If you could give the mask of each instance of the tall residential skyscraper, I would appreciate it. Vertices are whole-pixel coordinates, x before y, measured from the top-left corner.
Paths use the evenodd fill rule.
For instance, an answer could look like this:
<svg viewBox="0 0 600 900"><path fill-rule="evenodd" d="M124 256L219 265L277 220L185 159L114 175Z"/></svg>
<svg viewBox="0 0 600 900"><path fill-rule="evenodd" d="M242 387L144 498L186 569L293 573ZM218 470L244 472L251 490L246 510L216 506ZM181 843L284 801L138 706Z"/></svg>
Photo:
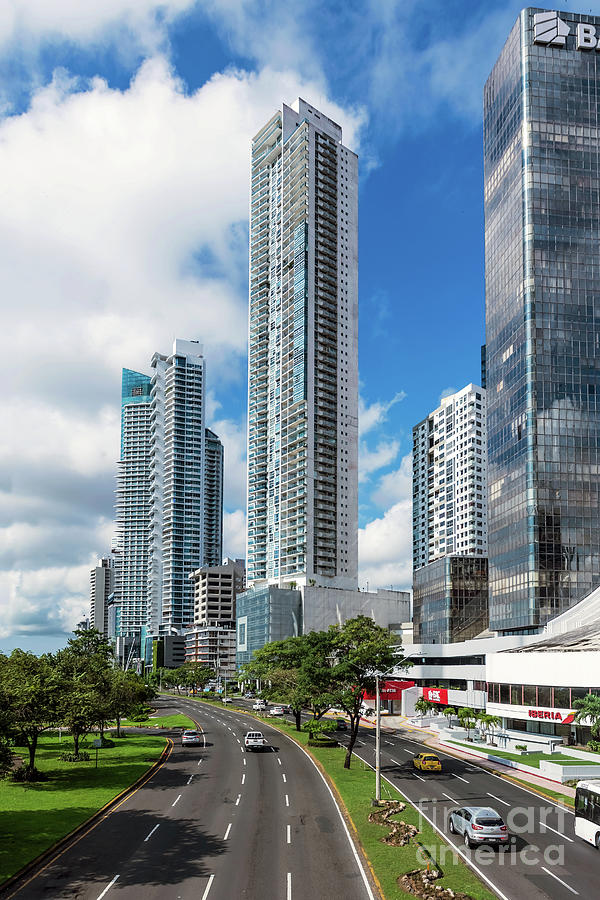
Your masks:
<svg viewBox="0 0 600 900"><path fill-rule="evenodd" d="M486 325L489 461L490 626L503 632L534 630L575 603L600 582L600 257L600 182L598 81L600 58L596 50L600 17L526 9L521 12L486 84L484 95L484 144L486 248Z"/></svg>
<svg viewBox="0 0 600 900"><path fill-rule="evenodd" d="M357 587L357 442L358 408L357 320L357 156L342 145L341 127L300 98L292 108L284 104L254 137L252 145L250 256L248 493L247 567L249 584L315 584L349 588Z"/></svg>
<svg viewBox="0 0 600 900"><path fill-rule="evenodd" d="M151 381L148 376L128 369L123 369L121 403L121 453L118 468L116 492L116 507L115 626L117 636L122 637L139 634L146 622L146 597L149 552L148 527L150 512L150 498L149 483L150 457Z"/></svg>
<svg viewBox="0 0 600 900"><path fill-rule="evenodd" d="M461 390L443 399L440 406L413 428L413 541L414 633L416 642L446 642L469 639L482 632L488 624L487 544L487 468L486 391L477 385L470 384Z"/></svg>
<svg viewBox="0 0 600 900"><path fill-rule="evenodd" d="M220 564L222 555L223 513L223 490L224 450L222 442L214 432L206 427L205 434L204 524L204 566L215 566Z"/></svg>
<svg viewBox="0 0 600 900"><path fill-rule="evenodd" d="M108 600L115 587L115 553L110 556L99 559L96 566L90 571L90 627L95 628L105 636L109 635L108 622Z"/></svg>
<svg viewBox="0 0 600 900"><path fill-rule="evenodd" d="M193 621L193 587L188 576L199 567L222 559L223 448L217 436L205 426L205 365L201 346L196 342L176 339L170 355L154 354L151 365L154 371L151 377L127 370L123 371L122 447L117 486L117 570L115 597L116 636L139 635L142 643L146 632L167 634Z"/></svg>

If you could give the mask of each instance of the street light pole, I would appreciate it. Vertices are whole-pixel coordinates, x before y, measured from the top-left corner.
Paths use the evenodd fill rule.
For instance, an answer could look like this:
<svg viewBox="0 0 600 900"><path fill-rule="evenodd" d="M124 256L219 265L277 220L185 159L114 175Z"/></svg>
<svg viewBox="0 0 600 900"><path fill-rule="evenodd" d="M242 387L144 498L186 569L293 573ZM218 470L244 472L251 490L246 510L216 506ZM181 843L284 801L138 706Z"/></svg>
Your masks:
<svg viewBox="0 0 600 900"><path fill-rule="evenodd" d="M378 804L381 799L381 775L380 766L381 758L380 745L381 733L380 729L381 721L380 688L379 674L377 672L375 677L376 683L376 744L375 748L376 760L376 788L375 799Z"/></svg>

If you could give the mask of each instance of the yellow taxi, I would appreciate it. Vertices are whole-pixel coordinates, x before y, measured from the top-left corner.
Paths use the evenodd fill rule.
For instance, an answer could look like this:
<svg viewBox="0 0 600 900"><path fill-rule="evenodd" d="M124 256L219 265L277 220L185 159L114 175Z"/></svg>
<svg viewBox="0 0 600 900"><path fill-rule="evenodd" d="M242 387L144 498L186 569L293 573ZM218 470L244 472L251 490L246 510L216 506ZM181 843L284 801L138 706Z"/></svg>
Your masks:
<svg viewBox="0 0 600 900"><path fill-rule="evenodd" d="M428 752L420 753L413 758L413 763L414 767L423 771L442 772L442 765L440 759L435 755Z"/></svg>

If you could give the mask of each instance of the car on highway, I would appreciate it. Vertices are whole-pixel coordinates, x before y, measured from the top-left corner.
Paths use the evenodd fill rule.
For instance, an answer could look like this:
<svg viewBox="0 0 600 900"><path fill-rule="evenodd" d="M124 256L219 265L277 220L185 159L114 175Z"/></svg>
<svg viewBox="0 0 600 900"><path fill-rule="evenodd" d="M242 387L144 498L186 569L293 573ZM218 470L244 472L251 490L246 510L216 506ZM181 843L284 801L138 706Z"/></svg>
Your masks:
<svg viewBox="0 0 600 900"><path fill-rule="evenodd" d="M227 703L231 703L233 702L233 698L229 697L223 697L222 699L221 697L221 702L227 704Z"/></svg>
<svg viewBox="0 0 600 900"><path fill-rule="evenodd" d="M413 766L418 769L424 772L430 771L437 772L442 772L442 765L440 759L436 755L429 752L423 752L416 755L413 759Z"/></svg>
<svg viewBox="0 0 600 900"><path fill-rule="evenodd" d="M181 745L198 745L202 743L202 738L201 734L197 731L193 730L186 730L182 732L181 739Z"/></svg>
<svg viewBox="0 0 600 900"><path fill-rule="evenodd" d="M252 709L258 711L267 709L267 705L265 701L260 699L255 701L252 707Z"/></svg>
<svg viewBox="0 0 600 900"><path fill-rule="evenodd" d="M334 720L336 725L336 730L345 731L349 730L348 729L348 724L346 720L342 718L337 718Z"/></svg>
<svg viewBox="0 0 600 900"><path fill-rule="evenodd" d="M272 716L283 716L285 712L284 707L280 705L276 706L272 706L268 713Z"/></svg>
<svg viewBox="0 0 600 900"><path fill-rule="evenodd" d="M246 692L244 695L244 699L253 699L256 697L255 696L254 692Z"/></svg>
<svg viewBox="0 0 600 900"><path fill-rule="evenodd" d="M484 843L499 846L509 845L510 838L507 827L502 818L493 808L485 807L465 807L450 811L449 820L449 829L452 834L462 835L466 846L470 848Z"/></svg>
<svg viewBox="0 0 600 900"><path fill-rule="evenodd" d="M259 750L263 750L269 747L269 743L264 737L262 733L257 731L250 731L244 737L244 746L245 752L249 752Z"/></svg>

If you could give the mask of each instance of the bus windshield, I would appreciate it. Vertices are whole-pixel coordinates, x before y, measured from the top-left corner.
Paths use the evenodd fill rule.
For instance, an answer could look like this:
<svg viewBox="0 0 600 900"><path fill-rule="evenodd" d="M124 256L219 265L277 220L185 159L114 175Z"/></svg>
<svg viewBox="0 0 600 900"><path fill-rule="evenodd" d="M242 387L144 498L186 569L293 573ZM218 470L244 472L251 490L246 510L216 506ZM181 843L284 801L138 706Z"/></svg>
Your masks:
<svg viewBox="0 0 600 900"><path fill-rule="evenodd" d="M576 790L575 807L575 813L576 817L585 819L597 825L600 825L600 785L591 787L589 786L578 786Z"/></svg>

